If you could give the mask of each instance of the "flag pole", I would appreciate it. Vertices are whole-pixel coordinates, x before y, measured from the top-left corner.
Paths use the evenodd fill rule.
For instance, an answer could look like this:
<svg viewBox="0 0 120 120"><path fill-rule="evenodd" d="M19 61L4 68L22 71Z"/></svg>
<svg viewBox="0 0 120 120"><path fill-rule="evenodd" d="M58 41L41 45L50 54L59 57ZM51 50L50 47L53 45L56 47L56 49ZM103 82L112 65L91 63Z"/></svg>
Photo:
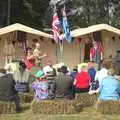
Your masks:
<svg viewBox="0 0 120 120"><path fill-rule="evenodd" d="M63 38L60 42L60 47L59 45L60 49L60 63L63 63L63 55L64 51L63 42Z"/></svg>
<svg viewBox="0 0 120 120"><path fill-rule="evenodd" d="M63 63L64 59L63 61L64 53L64 37L61 37L60 46L60 62ZM65 0L64 1L64 6L61 12L63 12L64 9L65 11Z"/></svg>
<svg viewBox="0 0 120 120"><path fill-rule="evenodd" d="M59 42L60 42L58 46L59 51L57 52L59 52L57 58L58 56L58 63L63 63L63 51L64 53L63 48L63 38L61 37ZM54 7L54 13L57 9L56 4Z"/></svg>

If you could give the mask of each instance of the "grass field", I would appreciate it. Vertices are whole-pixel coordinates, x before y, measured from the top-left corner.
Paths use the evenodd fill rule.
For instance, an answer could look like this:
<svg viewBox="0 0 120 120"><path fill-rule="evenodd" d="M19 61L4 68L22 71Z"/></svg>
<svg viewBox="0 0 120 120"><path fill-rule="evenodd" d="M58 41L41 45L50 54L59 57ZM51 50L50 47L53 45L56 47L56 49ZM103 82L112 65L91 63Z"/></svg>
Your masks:
<svg viewBox="0 0 120 120"><path fill-rule="evenodd" d="M84 110L78 114L72 115L45 115L33 114L31 110L30 111L30 106L31 105L27 104L25 105L24 106L23 111L21 113L15 114L1 114L0 116L0 120L120 120L120 115L102 115L96 112L94 108L92 107L82 109Z"/></svg>

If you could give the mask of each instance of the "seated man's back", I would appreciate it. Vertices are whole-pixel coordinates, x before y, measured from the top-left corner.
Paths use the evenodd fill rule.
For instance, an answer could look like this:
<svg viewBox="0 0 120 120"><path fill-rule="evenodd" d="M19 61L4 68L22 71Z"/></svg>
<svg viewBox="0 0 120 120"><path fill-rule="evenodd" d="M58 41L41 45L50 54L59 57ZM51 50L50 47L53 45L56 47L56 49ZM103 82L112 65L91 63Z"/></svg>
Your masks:
<svg viewBox="0 0 120 120"><path fill-rule="evenodd" d="M55 97L58 98L62 98L73 99L72 88L73 81L72 77L71 77L65 74L68 72L66 72L67 70L66 69L68 69L64 66L63 69L65 67L65 71L64 69L63 71L61 66L61 68L62 72L61 70L60 74L56 77L55 82Z"/></svg>
<svg viewBox="0 0 120 120"><path fill-rule="evenodd" d="M17 94L17 93L14 87L15 83L13 79L12 75L9 74L7 75L3 73L0 73L0 100L6 101L13 100L14 100L14 99Z"/></svg>

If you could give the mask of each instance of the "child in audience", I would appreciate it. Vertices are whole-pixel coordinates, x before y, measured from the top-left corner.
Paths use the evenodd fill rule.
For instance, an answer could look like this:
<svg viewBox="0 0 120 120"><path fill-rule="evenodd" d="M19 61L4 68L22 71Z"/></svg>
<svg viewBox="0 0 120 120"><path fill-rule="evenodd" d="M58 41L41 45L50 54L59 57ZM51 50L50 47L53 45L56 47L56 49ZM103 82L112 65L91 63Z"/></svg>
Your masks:
<svg viewBox="0 0 120 120"><path fill-rule="evenodd" d="M36 77L36 81L33 82L32 86L35 92L35 99L42 100L47 99L49 94L49 85L45 77L45 75L43 71L41 70L37 72Z"/></svg>

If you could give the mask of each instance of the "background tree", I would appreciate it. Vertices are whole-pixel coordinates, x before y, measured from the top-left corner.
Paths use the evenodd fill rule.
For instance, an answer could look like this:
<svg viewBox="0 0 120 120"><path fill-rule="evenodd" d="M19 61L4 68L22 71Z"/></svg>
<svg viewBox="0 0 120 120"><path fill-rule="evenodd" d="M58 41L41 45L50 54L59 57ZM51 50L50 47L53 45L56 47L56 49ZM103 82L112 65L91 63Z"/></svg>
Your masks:
<svg viewBox="0 0 120 120"><path fill-rule="evenodd" d="M120 0L11 0L10 23L10 24L18 22L41 30L41 29L46 28L51 28L52 18L54 5L57 4L59 8L59 10L63 7L64 3L66 6L66 10L68 18L71 28L72 29L80 27L86 27L90 25L102 23L106 23L116 27L119 28L120 28ZM6 26L7 24L7 16L8 0L0 0L0 27Z"/></svg>

